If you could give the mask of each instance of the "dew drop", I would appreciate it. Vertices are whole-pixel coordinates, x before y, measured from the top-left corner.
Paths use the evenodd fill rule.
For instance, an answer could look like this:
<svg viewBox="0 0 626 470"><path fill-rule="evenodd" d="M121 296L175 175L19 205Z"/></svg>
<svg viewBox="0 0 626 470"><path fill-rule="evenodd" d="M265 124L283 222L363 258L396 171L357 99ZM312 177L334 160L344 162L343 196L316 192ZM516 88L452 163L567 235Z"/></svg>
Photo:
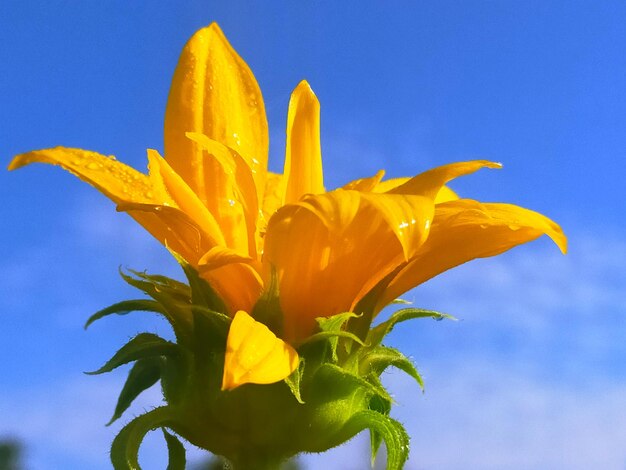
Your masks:
<svg viewBox="0 0 626 470"><path fill-rule="evenodd" d="M87 162L86 168L90 169L91 170L97 170L102 168L102 166L100 163L94 162L89 162L88 164Z"/></svg>

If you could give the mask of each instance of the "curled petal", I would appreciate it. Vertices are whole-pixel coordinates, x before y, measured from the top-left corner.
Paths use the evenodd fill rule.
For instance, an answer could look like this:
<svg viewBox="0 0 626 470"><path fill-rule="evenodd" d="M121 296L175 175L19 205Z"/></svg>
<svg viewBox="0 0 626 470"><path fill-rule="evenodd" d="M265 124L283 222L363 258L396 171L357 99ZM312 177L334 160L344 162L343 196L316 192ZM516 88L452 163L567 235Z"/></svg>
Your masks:
<svg viewBox="0 0 626 470"><path fill-rule="evenodd" d="M429 197L418 195L392 194L376 194L366 193L361 196L374 206L396 236L403 249L404 260L410 259L424 242L428 236L431 222L434 214L434 201Z"/></svg>
<svg viewBox="0 0 626 470"><path fill-rule="evenodd" d="M286 183L284 203L291 203L296 201L305 194L318 194L324 192L320 138L320 105L315 95L306 81L302 81L293 92L289 105L286 144L286 155L284 172Z"/></svg>
<svg viewBox="0 0 626 470"><path fill-rule="evenodd" d="M373 192L381 183L381 181L385 174L385 170L379 170L374 176L355 180L343 186L342 189L349 190L354 190L364 192ZM379 192L385 192L383 191L376 191Z"/></svg>
<svg viewBox="0 0 626 470"><path fill-rule="evenodd" d="M405 177L401 178L397 178L381 181L385 173L384 170L379 170L374 176L353 181L343 186L343 189L351 189L363 192L385 193L390 192L394 189L408 182L411 178ZM453 190L446 186L442 186L437 194L435 201L436 204L447 201L459 199L458 195Z"/></svg>
<svg viewBox="0 0 626 470"><path fill-rule="evenodd" d="M241 310L251 311L261 295L263 288L263 281L258 271L259 269L255 263L245 262L232 262L214 268L210 270L201 272L201 276L208 281L211 286L220 296L226 305L229 314L233 315L236 311Z"/></svg>
<svg viewBox="0 0 626 470"><path fill-rule="evenodd" d="M324 317L351 310L359 299L383 278L404 261L402 246L377 207L361 197L361 192L337 190L326 194L305 197L299 203L281 208L270 220L265 238L264 273L267 277L273 268L278 276L281 308L284 315L284 330L287 340L294 343L302 340L312 333L316 326L315 318Z"/></svg>
<svg viewBox="0 0 626 470"><path fill-rule="evenodd" d="M287 377L297 368L299 360L297 352L288 344L280 339L263 324L256 321L244 311L238 311L233 318L228 335L225 356L222 390L230 390L246 383L269 384L277 382Z"/></svg>
<svg viewBox="0 0 626 470"><path fill-rule="evenodd" d="M210 271L228 264L237 263L250 263L253 261L250 257L242 255L228 248L221 246L215 246L202 256L198 262L198 267L200 272Z"/></svg>
<svg viewBox="0 0 626 470"><path fill-rule="evenodd" d="M247 162L253 172L257 188L263 189L267 164L268 144L267 122L262 96L256 80L247 65L230 45L217 24L213 24L195 33L185 46L181 54L172 82L165 115L165 156L173 168L203 201L211 199L211 188L206 186L206 162L202 155L202 151L186 138L185 132L200 133L237 151Z"/></svg>
<svg viewBox="0 0 626 470"><path fill-rule="evenodd" d="M445 271L473 259L498 255L518 245L535 239L544 234L553 239L564 254L567 248L567 240L559 226L546 217L536 212L513 205L493 203L480 203L473 200L462 199L437 205L434 219L428 240L420 249L416 256L393 278L377 305L377 311L408 290Z"/></svg>
<svg viewBox="0 0 626 470"><path fill-rule="evenodd" d="M418 194L430 197L434 200L443 186L450 181L458 177L471 174L482 168L501 168L501 164L484 160L474 160L476 161L458 162L440 166L419 174L396 187L387 191L388 194Z"/></svg>

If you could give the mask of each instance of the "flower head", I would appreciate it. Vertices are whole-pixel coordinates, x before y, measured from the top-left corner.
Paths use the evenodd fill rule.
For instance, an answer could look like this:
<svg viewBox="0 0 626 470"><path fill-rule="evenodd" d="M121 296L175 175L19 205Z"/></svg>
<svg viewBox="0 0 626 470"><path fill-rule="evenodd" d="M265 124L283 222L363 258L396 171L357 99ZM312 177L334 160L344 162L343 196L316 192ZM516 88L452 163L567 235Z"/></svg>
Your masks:
<svg viewBox="0 0 626 470"><path fill-rule="evenodd" d="M409 178L383 180L384 170L328 192L324 186L320 139L320 104L307 82L301 82L292 93L288 111L284 173L277 174L267 171L268 131L262 95L250 69L229 44L216 23L198 31L185 46L174 75L165 114L164 158L155 150L148 150L148 174L133 169L110 157L86 150L58 147L17 155L8 168L12 170L33 162L56 163L97 188L171 250L214 291L219 302L208 305L224 317L229 330L222 346L223 369L215 395L247 383L272 384L287 378L299 367L298 355L305 357L319 337L340 338L366 345L372 320L384 307L406 291L448 269L478 257L494 256L546 233L565 253L566 240L559 226L541 214L511 204L485 203L459 198L446 184L483 168L500 168L499 164L481 160L447 164ZM195 314L172 313L177 307L166 309L181 340L192 333L180 326L182 317L199 329ZM339 361L334 348L333 363L350 364L350 360ZM175 427L183 435L193 424ZM189 439L202 444L202 439L191 432ZM332 327L322 321L340 318ZM353 358L355 371L365 367ZM315 446L301 446L303 450L315 450ZM217 448L228 455L230 447Z"/></svg>

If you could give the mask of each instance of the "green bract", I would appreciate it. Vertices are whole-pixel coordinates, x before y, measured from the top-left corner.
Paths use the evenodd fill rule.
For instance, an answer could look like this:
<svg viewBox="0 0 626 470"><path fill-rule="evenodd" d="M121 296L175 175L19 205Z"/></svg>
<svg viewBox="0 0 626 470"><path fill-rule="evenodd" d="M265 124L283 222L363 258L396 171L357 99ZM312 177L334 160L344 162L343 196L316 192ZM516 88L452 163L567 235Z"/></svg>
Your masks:
<svg viewBox="0 0 626 470"><path fill-rule="evenodd" d="M189 281L187 285L166 277L131 271L122 278L151 298L124 301L95 313L87 322L87 326L96 320L112 314L123 315L135 310L154 312L164 317L174 329L176 343L150 333L141 333L134 337L94 374L108 372L122 365L133 363L115 409L111 423L119 418L141 392L160 381L166 404L134 419L123 428L113 442L111 457L115 470L139 469L138 452L141 441L147 432L159 428L163 429L169 452L169 470L185 469L184 450L176 435L197 446L228 459L236 469L262 469L277 468L281 462L302 452L322 452L343 443L365 429L370 431L373 460L382 441L387 447L387 470L401 469L408 456L409 438L401 424L389 416L392 400L380 381L381 374L390 366L403 370L423 386L422 379L411 361L397 350L380 344L396 323L415 318L429 317L438 320L449 316L437 312L408 308L397 311L386 321L372 328L361 338L346 330L347 323L360 317L349 312L318 319L319 331L296 349L301 359L298 369L284 381L268 385L246 384L228 392L221 389L226 341L231 318L221 312L224 305L209 285L189 265L180 260ZM263 311L266 318L273 318L268 309L278 303L267 294L259 302L257 312Z"/></svg>

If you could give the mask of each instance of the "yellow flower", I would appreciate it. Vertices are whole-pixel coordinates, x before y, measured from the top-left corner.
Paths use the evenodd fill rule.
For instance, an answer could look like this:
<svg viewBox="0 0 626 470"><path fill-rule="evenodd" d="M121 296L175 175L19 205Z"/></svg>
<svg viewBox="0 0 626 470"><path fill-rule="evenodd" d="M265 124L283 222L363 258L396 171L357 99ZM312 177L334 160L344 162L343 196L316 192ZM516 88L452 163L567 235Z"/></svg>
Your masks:
<svg viewBox="0 0 626 470"><path fill-rule="evenodd" d="M244 383L273 383L286 377L298 366L296 348L317 330L316 318L352 311L362 316L349 327L361 337L375 315L399 295L444 271L475 258L493 256L547 233L565 253L566 239L558 225L542 215L518 206L461 199L445 185L451 180L484 168L496 168L500 165L482 160L445 165L410 178L383 181L384 171L328 192L324 189L320 142L320 104L306 81L301 82L292 93L287 120L287 140L284 174L274 174L267 171L268 131L262 95L250 69L229 44L216 23L197 32L185 46L175 72L166 109L163 159L156 150L148 150L148 174L141 173L108 156L80 149L58 147L17 155L8 168L12 170L33 162L57 164L99 189L172 251L178 253L205 278L222 299L232 320L226 350L223 389L232 389ZM269 289L272 279L277 279L282 326L271 331L250 316L262 295Z"/></svg>

